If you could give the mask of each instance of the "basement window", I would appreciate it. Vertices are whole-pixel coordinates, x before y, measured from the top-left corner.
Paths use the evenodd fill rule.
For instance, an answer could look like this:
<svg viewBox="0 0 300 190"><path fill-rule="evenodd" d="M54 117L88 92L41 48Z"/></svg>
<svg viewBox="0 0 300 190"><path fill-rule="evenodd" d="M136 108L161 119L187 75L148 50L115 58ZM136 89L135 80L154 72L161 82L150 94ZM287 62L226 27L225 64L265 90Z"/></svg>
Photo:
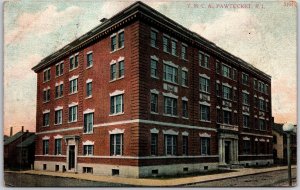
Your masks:
<svg viewBox="0 0 300 190"><path fill-rule="evenodd" d="M55 165L55 171L59 171L59 165Z"/></svg>
<svg viewBox="0 0 300 190"><path fill-rule="evenodd" d="M112 169L112 174L113 176L118 175L119 175L119 169Z"/></svg>
<svg viewBox="0 0 300 190"><path fill-rule="evenodd" d="M204 170L207 171L208 170L208 166L204 166Z"/></svg>
<svg viewBox="0 0 300 190"><path fill-rule="evenodd" d="M91 167L83 167L83 173L91 173L92 175L93 171L93 168Z"/></svg>
<svg viewBox="0 0 300 190"><path fill-rule="evenodd" d="M47 164L43 164L43 170L46 170L47 168Z"/></svg>
<svg viewBox="0 0 300 190"><path fill-rule="evenodd" d="M184 172L188 172L188 167L184 167L183 170Z"/></svg>
<svg viewBox="0 0 300 190"><path fill-rule="evenodd" d="M152 170L152 175L157 175L158 173L158 169L154 169L156 170Z"/></svg>

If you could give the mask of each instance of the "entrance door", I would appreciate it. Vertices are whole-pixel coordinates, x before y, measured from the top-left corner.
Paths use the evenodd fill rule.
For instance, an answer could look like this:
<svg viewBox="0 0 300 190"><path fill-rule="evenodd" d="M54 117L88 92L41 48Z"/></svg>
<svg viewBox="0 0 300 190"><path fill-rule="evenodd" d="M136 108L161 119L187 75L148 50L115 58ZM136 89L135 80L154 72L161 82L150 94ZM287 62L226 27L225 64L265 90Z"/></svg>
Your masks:
<svg viewBox="0 0 300 190"><path fill-rule="evenodd" d="M69 147L69 151L68 155L69 157L69 161L68 166L69 164L69 170L74 169L75 165L75 145L70 145Z"/></svg>
<svg viewBox="0 0 300 190"><path fill-rule="evenodd" d="M230 141L225 141L225 163L228 164L229 164L230 160Z"/></svg>

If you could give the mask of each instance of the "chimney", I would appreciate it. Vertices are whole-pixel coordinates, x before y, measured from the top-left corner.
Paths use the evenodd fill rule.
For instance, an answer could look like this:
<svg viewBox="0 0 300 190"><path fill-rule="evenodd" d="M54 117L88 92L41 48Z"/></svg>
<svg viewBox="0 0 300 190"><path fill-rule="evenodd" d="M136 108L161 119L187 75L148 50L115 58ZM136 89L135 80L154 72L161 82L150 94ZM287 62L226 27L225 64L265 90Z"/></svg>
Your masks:
<svg viewBox="0 0 300 190"><path fill-rule="evenodd" d="M24 130L24 126L23 125L21 131L23 134Z"/></svg>
<svg viewBox="0 0 300 190"><path fill-rule="evenodd" d="M99 21L102 23L108 19L105 18L103 18Z"/></svg>
<svg viewBox="0 0 300 190"><path fill-rule="evenodd" d="M10 136L14 135L13 134L13 127L11 127L10 130Z"/></svg>

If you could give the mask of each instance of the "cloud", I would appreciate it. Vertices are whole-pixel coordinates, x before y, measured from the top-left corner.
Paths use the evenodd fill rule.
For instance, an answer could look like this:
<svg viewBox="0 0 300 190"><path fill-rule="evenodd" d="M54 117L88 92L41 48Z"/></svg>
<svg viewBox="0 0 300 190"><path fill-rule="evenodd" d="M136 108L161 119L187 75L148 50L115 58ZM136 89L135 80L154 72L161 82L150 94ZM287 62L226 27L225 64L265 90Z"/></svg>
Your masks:
<svg viewBox="0 0 300 190"><path fill-rule="evenodd" d="M73 20L75 16L78 16L82 11L80 7L74 6L69 7L62 11L59 11L56 6L50 5L44 10L33 13L24 12L17 20L17 26L11 31L6 31L4 39L6 45L10 44L14 42L20 43L24 39L32 35L39 36L50 33L60 27L66 25Z"/></svg>

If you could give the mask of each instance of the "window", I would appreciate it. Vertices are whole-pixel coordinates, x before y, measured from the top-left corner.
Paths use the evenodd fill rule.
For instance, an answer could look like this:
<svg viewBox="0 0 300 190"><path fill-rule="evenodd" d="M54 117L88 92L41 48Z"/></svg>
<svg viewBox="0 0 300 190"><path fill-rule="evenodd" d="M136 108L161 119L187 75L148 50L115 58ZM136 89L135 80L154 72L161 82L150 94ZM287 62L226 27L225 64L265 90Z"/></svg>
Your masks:
<svg viewBox="0 0 300 190"><path fill-rule="evenodd" d="M163 51L169 53L170 51L170 45L169 42L170 44L170 39L168 37L164 36L163 37Z"/></svg>
<svg viewBox="0 0 300 190"><path fill-rule="evenodd" d="M48 155L49 153L49 140L43 140L43 155Z"/></svg>
<svg viewBox="0 0 300 190"><path fill-rule="evenodd" d="M124 107L123 94L119 95L113 96L111 96L111 106L110 113L112 114L116 114L123 113L124 111Z"/></svg>
<svg viewBox="0 0 300 190"><path fill-rule="evenodd" d="M200 105L200 120L203 121L210 121L210 107L205 105Z"/></svg>
<svg viewBox="0 0 300 190"><path fill-rule="evenodd" d="M260 130L266 130L266 125L264 120L263 119L259 119L259 126Z"/></svg>
<svg viewBox="0 0 300 190"><path fill-rule="evenodd" d="M49 102L50 100L50 89L47 89L43 91L43 101L45 102Z"/></svg>
<svg viewBox="0 0 300 190"><path fill-rule="evenodd" d="M153 93L151 93L151 110L150 108L151 112L155 113L158 113L158 95Z"/></svg>
<svg viewBox="0 0 300 190"><path fill-rule="evenodd" d="M268 102L265 102L265 111L268 112L269 112Z"/></svg>
<svg viewBox="0 0 300 190"><path fill-rule="evenodd" d="M151 29L150 39L151 37L150 43L152 47L157 47L157 39L158 33L156 31L152 30Z"/></svg>
<svg viewBox="0 0 300 190"><path fill-rule="evenodd" d="M63 96L63 84L59 84L61 85L55 86L55 98L59 98Z"/></svg>
<svg viewBox="0 0 300 190"><path fill-rule="evenodd" d="M258 85L257 87L258 83L257 85L257 79L254 78L253 83L254 89L256 89L257 91Z"/></svg>
<svg viewBox="0 0 300 190"><path fill-rule="evenodd" d="M216 62L216 73L219 74L220 74L220 68L221 70L220 63L217 59Z"/></svg>
<svg viewBox="0 0 300 190"><path fill-rule="evenodd" d="M217 109L217 123L222 123L222 113L220 109Z"/></svg>
<svg viewBox="0 0 300 190"><path fill-rule="evenodd" d="M243 154L250 154L250 147L251 145L249 140L243 140Z"/></svg>
<svg viewBox="0 0 300 190"><path fill-rule="evenodd" d="M242 74L242 82L244 85L248 85L248 81L249 83L248 78L249 76L247 74L243 73Z"/></svg>
<svg viewBox="0 0 300 190"><path fill-rule="evenodd" d="M87 56L87 66L88 68L93 66L93 53L88 53Z"/></svg>
<svg viewBox="0 0 300 190"><path fill-rule="evenodd" d="M188 86L188 72L186 71L182 71L182 85L184 86Z"/></svg>
<svg viewBox="0 0 300 190"><path fill-rule="evenodd" d="M175 67L173 67L169 65L165 65L163 66L164 70L164 80L169 81L167 82L177 83L178 79L178 69Z"/></svg>
<svg viewBox="0 0 300 190"><path fill-rule="evenodd" d="M123 134L113 134L111 135L110 136L110 149L111 155L122 155L123 153Z"/></svg>
<svg viewBox="0 0 300 190"><path fill-rule="evenodd" d="M181 58L185 60L187 60L187 46L183 45L182 44L181 54Z"/></svg>
<svg viewBox="0 0 300 190"><path fill-rule="evenodd" d="M118 44L119 48L123 48L124 46L124 32L120 32L118 35Z"/></svg>
<svg viewBox="0 0 300 190"><path fill-rule="evenodd" d="M115 51L117 48L117 38L118 37L114 36L112 37L111 38L111 51Z"/></svg>
<svg viewBox="0 0 300 190"><path fill-rule="evenodd" d="M151 155L157 155L158 145L158 134L154 133L151 133Z"/></svg>
<svg viewBox="0 0 300 190"><path fill-rule="evenodd" d="M245 128L249 128L249 116L247 115L243 115L243 127Z"/></svg>
<svg viewBox="0 0 300 190"><path fill-rule="evenodd" d="M227 124L231 124L232 122L232 116L230 111L223 111L223 123Z"/></svg>
<svg viewBox="0 0 300 190"><path fill-rule="evenodd" d="M69 122L76 122L77 120L77 114L78 106L71 106L73 107L69 107Z"/></svg>
<svg viewBox="0 0 300 190"><path fill-rule="evenodd" d="M119 78L124 77L124 61L121 61L117 64L119 64Z"/></svg>
<svg viewBox="0 0 300 190"><path fill-rule="evenodd" d="M222 64L222 75L228 78L230 78L230 67L227 66Z"/></svg>
<svg viewBox="0 0 300 190"><path fill-rule="evenodd" d="M182 136L182 154L184 155L188 155L188 136Z"/></svg>
<svg viewBox="0 0 300 190"><path fill-rule="evenodd" d="M94 114L92 113L87 113L89 114L84 114L84 133L93 133L93 122L94 124L93 119Z"/></svg>
<svg viewBox="0 0 300 190"><path fill-rule="evenodd" d="M72 70L78 67L78 55L76 55L70 58L70 70Z"/></svg>
<svg viewBox="0 0 300 190"><path fill-rule="evenodd" d="M158 67L158 61L157 61L153 59L151 59L151 77L158 78L158 70L157 65Z"/></svg>
<svg viewBox="0 0 300 190"><path fill-rule="evenodd" d="M242 93L243 100L243 104L249 105L249 94L245 93Z"/></svg>
<svg viewBox="0 0 300 190"><path fill-rule="evenodd" d="M164 113L172 116L177 116L177 99L169 97L164 97Z"/></svg>
<svg viewBox="0 0 300 190"><path fill-rule="evenodd" d="M111 73L110 77L111 75L110 79L112 80L115 80L117 75L116 74L116 64L114 64L110 65L111 70L110 68Z"/></svg>
<svg viewBox="0 0 300 190"><path fill-rule="evenodd" d="M188 101L182 100L182 117L188 118Z"/></svg>
<svg viewBox="0 0 300 190"><path fill-rule="evenodd" d="M58 125L58 124L62 124L62 110L56 110L55 113L55 124Z"/></svg>
<svg viewBox="0 0 300 190"><path fill-rule="evenodd" d="M217 83L216 84L216 96L221 96L221 85Z"/></svg>
<svg viewBox="0 0 300 190"><path fill-rule="evenodd" d="M206 78L202 77L199 78L200 82L199 81L200 85L200 91L203 92L210 93L210 80Z"/></svg>
<svg viewBox="0 0 300 190"><path fill-rule="evenodd" d="M268 91L269 87L266 83L265 88L265 94L268 94Z"/></svg>
<svg viewBox="0 0 300 190"><path fill-rule="evenodd" d="M49 67L48 69L47 69L43 72L44 78L44 82L46 82L50 80L50 71L51 71Z"/></svg>
<svg viewBox="0 0 300 190"><path fill-rule="evenodd" d="M200 138L201 150L201 155L210 155L210 138L202 137Z"/></svg>
<svg viewBox="0 0 300 190"><path fill-rule="evenodd" d="M56 64L55 69L56 67L56 76L61 76L63 74L64 64L65 63L58 63L60 64Z"/></svg>
<svg viewBox="0 0 300 190"><path fill-rule="evenodd" d="M235 80L237 80L237 70L235 69L233 69L232 75L232 79Z"/></svg>
<svg viewBox="0 0 300 190"><path fill-rule="evenodd" d="M89 156L89 155L93 155L93 145L84 145L83 147L84 151L84 155Z"/></svg>
<svg viewBox="0 0 300 190"><path fill-rule="evenodd" d="M230 100L231 98L231 88L223 85L222 88L223 86L223 98L226 99Z"/></svg>
<svg viewBox="0 0 300 190"><path fill-rule="evenodd" d="M171 54L175 56L177 55L177 42L173 40L171 42L171 46L172 50L171 48Z"/></svg>
<svg viewBox="0 0 300 190"><path fill-rule="evenodd" d="M277 136L275 135L273 135L273 144L277 144Z"/></svg>
<svg viewBox="0 0 300 190"><path fill-rule="evenodd" d="M205 68L209 68L209 56L201 52L199 52L199 64L200 66Z"/></svg>
<svg viewBox="0 0 300 190"><path fill-rule="evenodd" d="M43 126L49 126L50 124L50 112L46 113L44 113L43 116Z"/></svg>
<svg viewBox="0 0 300 190"><path fill-rule="evenodd" d="M176 155L177 153L177 136L175 135L167 135L163 136L165 137L165 154L168 155Z"/></svg>
<svg viewBox="0 0 300 190"><path fill-rule="evenodd" d="M92 82L88 82L87 84L86 82L86 95L87 97L91 97L92 95Z"/></svg>
<svg viewBox="0 0 300 190"><path fill-rule="evenodd" d="M76 78L77 79L70 80L70 88L69 91L70 89L70 94L77 93L78 87L78 79Z"/></svg>
<svg viewBox="0 0 300 190"><path fill-rule="evenodd" d="M62 153L62 146L61 139L55 139L55 155L61 155Z"/></svg>
<svg viewBox="0 0 300 190"><path fill-rule="evenodd" d="M260 110L265 111L265 104L264 100L260 99L259 100L259 106Z"/></svg>

